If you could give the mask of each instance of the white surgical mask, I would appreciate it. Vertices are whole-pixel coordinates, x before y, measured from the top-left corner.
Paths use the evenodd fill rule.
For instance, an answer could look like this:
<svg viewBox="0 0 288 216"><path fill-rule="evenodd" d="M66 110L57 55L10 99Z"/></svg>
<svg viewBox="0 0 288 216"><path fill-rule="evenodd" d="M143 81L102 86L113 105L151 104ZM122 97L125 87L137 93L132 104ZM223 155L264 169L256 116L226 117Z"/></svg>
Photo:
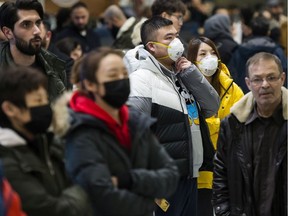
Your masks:
<svg viewBox="0 0 288 216"><path fill-rule="evenodd" d="M218 58L216 56L208 55L199 62L197 63L198 67L203 74L205 76L209 77L213 76L216 71L218 67Z"/></svg>
<svg viewBox="0 0 288 216"><path fill-rule="evenodd" d="M174 38L169 44L169 45L164 44L159 42L152 42L152 43L160 45L167 47L167 49L168 55L163 57L157 59L161 59L168 58L168 56L171 60L176 61L181 57L184 51L184 46L180 40L179 38Z"/></svg>

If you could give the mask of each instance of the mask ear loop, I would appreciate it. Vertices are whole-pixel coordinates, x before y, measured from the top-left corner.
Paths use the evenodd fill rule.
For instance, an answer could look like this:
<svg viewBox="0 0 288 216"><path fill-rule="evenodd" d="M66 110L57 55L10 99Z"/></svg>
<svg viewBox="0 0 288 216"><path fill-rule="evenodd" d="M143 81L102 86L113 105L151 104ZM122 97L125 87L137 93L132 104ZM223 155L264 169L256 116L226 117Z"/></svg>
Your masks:
<svg viewBox="0 0 288 216"><path fill-rule="evenodd" d="M149 42L145 45L148 45L148 43L151 43L166 47L167 48L171 48L171 46L158 42L155 42L151 41L153 42ZM172 55L169 54L163 57L158 58L156 58L160 60L168 58Z"/></svg>

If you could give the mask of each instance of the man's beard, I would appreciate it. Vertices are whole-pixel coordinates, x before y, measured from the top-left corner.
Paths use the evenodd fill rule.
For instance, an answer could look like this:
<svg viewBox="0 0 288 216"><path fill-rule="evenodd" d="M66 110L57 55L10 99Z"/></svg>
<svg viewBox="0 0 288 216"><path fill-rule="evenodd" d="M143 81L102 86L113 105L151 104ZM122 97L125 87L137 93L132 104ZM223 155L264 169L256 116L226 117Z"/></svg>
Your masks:
<svg viewBox="0 0 288 216"><path fill-rule="evenodd" d="M76 29L80 32L87 29L87 25L79 25L73 24Z"/></svg>
<svg viewBox="0 0 288 216"><path fill-rule="evenodd" d="M15 35L16 42L16 46L18 50L24 54L31 56L32 56L39 53L41 49L41 41L42 43L41 37L37 36L36 36L27 43L27 42L21 39L16 36ZM35 40L40 40L39 45L33 46L32 41Z"/></svg>

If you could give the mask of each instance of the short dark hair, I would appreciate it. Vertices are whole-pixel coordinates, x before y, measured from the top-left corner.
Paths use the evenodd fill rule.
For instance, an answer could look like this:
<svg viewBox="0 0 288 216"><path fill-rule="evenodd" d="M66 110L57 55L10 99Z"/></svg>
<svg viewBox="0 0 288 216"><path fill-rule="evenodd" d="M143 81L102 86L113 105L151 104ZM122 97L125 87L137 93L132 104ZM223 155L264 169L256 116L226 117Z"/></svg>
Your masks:
<svg viewBox="0 0 288 216"><path fill-rule="evenodd" d="M144 46L150 41L155 41L156 37L156 31L160 29L161 28L168 26L173 25L173 23L172 21L167 19L160 16L155 16L147 20L142 24L141 29L141 40L144 45Z"/></svg>
<svg viewBox="0 0 288 216"><path fill-rule="evenodd" d="M14 30L14 26L15 24L19 19L18 14L18 10L36 10L39 15L41 19L43 19L44 13L43 8L41 4L38 0L18 0L15 2L8 1L2 4L0 8L0 25L1 29L5 26L13 30Z"/></svg>
<svg viewBox="0 0 288 216"><path fill-rule="evenodd" d="M30 67L18 66L12 66L3 71L0 72L0 108L4 101L9 101L19 108L26 108L25 96L29 93L33 91L38 89L40 87L44 87L47 91L47 79L45 75L41 72L35 69ZM0 127L6 127L10 125L10 122L7 117L4 113L2 109L0 109Z"/></svg>
<svg viewBox="0 0 288 216"><path fill-rule="evenodd" d="M73 5L72 6L70 11L72 12L73 11L78 8L82 8L81 7L88 9L87 5L83 2L78 2Z"/></svg>
<svg viewBox="0 0 288 216"><path fill-rule="evenodd" d="M59 50L60 51L68 56L70 56L71 52L76 49L79 44L81 46L80 42L79 42L74 38L70 37L66 37L62 39L58 41L57 41L55 45Z"/></svg>
<svg viewBox="0 0 288 216"><path fill-rule="evenodd" d="M181 12L184 16L185 15L186 9L186 5L180 0L155 0L151 7L152 15L153 16L158 16L162 14L164 12L168 13L170 15L173 13L177 12Z"/></svg>
<svg viewBox="0 0 288 216"><path fill-rule="evenodd" d="M251 27L253 36L268 36L269 28L269 20L263 16L260 16L256 17L251 20L250 27Z"/></svg>
<svg viewBox="0 0 288 216"><path fill-rule="evenodd" d="M264 61L273 60L275 62L278 67L278 68L280 75L283 71L283 68L280 59L275 55L270 53L264 52L260 52L258 53L257 53L248 59L246 63L246 76L249 77L249 68L251 65L259 63L260 60L266 60Z"/></svg>

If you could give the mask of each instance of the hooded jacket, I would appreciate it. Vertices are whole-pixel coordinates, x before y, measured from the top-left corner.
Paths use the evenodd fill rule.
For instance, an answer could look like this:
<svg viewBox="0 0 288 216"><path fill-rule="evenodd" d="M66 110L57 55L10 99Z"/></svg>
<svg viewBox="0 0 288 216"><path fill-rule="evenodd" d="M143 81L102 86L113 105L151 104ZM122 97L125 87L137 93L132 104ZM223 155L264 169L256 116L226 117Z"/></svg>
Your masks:
<svg viewBox="0 0 288 216"><path fill-rule="evenodd" d="M238 45L234 40L231 33L231 24L229 18L229 16L220 14L216 14L207 19L204 24L204 36L207 37L214 42L218 50L221 57L221 61L225 64L228 65L229 62L231 57L232 53L237 49Z"/></svg>
<svg viewBox="0 0 288 216"><path fill-rule="evenodd" d="M176 160L181 176L193 176L193 146L202 145L202 143L192 143L191 130L188 120L188 115L185 98L179 93L178 88L175 83L176 79L181 81L190 93L190 99L197 102L199 112L201 133L205 131L205 123L204 118L209 117L217 113L219 105L219 98L217 93L197 68L194 64L187 69L177 74L170 72L163 72L158 62L150 53L145 50L143 44L127 52L124 58L130 74L131 91L128 103L153 117L157 118L157 122L152 128L161 143L166 149L172 158ZM212 160L214 154L212 145L203 145L204 157L204 163L207 155ZM207 143L204 140L207 136L202 134L203 143Z"/></svg>
<svg viewBox="0 0 288 216"><path fill-rule="evenodd" d="M230 114L230 108L238 101L242 98L244 94L238 85L230 78L230 74L226 66L222 62L222 69L219 76L220 88L220 104L219 109L217 115L211 117L206 119L207 124L209 129L210 135L211 140L216 151L217 142L220 129L220 123L222 119ZM212 185L213 173L209 171L200 171L198 179L198 188L205 188L212 189Z"/></svg>
<svg viewBox="0 0 288 216"><path fill-rule="evenodd" d="M232 76L237 84L240 86L244 93L247 93L249 90L247 86L245 81L246 73L246 64L247 60L255 54L259 52L267 52L275 55L280 59L282 67L284 72L287 73L287 58L284 53L283 49L278 45L270 38L266 36L256 36L258 37L253 37L251 38L241 45L238 48L233 54L230 61L228 66L230 70Z"/></svg>
<svg viewBox="0 0 288 216"><path fill-rule="evenodd" d="M63 147L52 142L52 134L44 134L36 138L33 142L29 142L13 130L9 128L0 128L0 159L3 165L4 174L14 189L19 195L22 202L23 210L30 216L64 216L79 216L81 215L86 216L90 215L90 209L89 202L85 193L79 186L72 186L65 175L63 159Z"/></svg>
<svg viewBox="0 0 288 216"><path fill-rule="evenodd" d="M49 101L53 101L60 95L64 92L67 86L67 81L65 69L65 62L61 60L53 54L43 49L41 49L40 53L36 55L36 60L42 67L48 79L48 87ZM0 59L1 57L0 66L0 70L4 70L8 67L15 65L15 63L11 54L10 49L9 42L4 42L0 44Z"/></svg>
<svg viewBox="0 0 288 216"><path fill-rule="evenodd" d="M102 120L87 114L71 111L71 124L67 135L66 148L66 167L72 178L86 190L92 202L95 216L129 216L152 216L156 205L154 201L155 198L165 198L171 195L176 189L178 181L178 172L173 160L169 156L151 132L150 127L156 121L132 108L130 108L128 122L131 139L131 151L128 153L126 149L122 146L108 127ZM116 187L112 184L111 177L116 176L120 182L126 182L124 185Z"/></svg>
<svg viewBox="0 0 288 216"><path fill-rule="evenodd" d="M242 215L249 216L255 216L254 208L262 208L253 204L252 194L251 194L253 183L251 165L252 161L246 156L248 151L247 146L251 146L249 139L252 135L251 125L245 124L254 106L255 102L252 94L250 91L236 103L231 109L231 114L221 122L221 128L218 143L218 148L215 156L214 163L213 195L212 202L216 215L219 216L225 215L238 216ZM272 144L279 146L274 167L266 168L275 171L275 191L271 215L283 216L287 216L287 117L287 104L288 92L286 88L282 87L282 105L284 122L279 133L278 139ZM267 188L267 194L269 194L269 185ZM264 201L267 198L263 197ZM261 204L265 205L265 202Z"/></svg>

